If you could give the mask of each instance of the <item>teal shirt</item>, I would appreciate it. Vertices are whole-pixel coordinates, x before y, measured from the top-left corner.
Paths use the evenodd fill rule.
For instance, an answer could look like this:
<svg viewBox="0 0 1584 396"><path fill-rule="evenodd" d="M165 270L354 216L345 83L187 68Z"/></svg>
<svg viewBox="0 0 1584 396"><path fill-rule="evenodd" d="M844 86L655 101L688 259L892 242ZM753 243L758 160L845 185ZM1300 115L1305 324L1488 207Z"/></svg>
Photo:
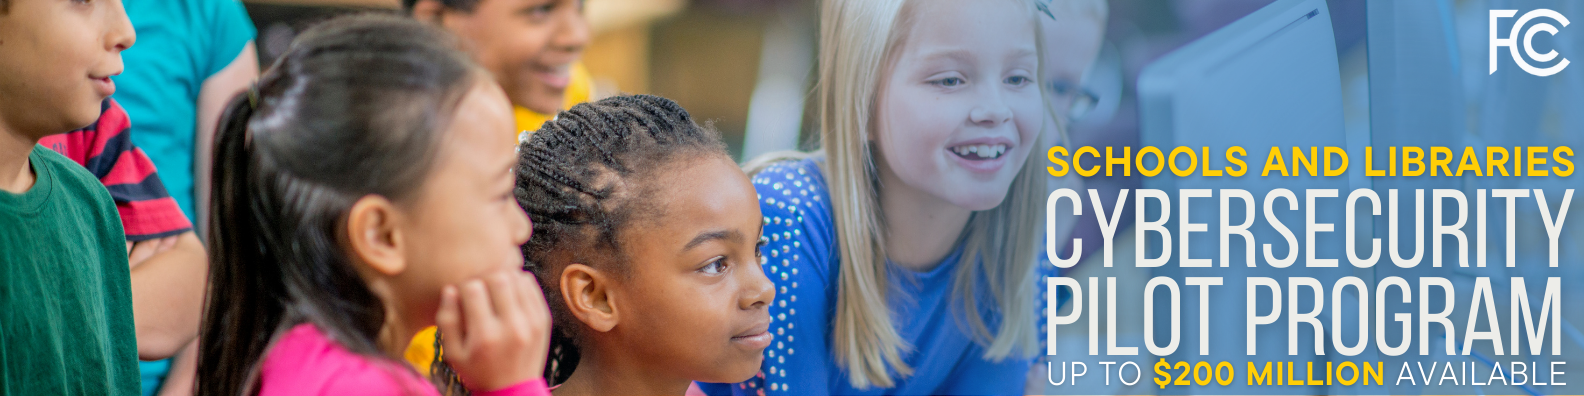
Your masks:
<svg viewBox="0 0 1584 396"><path fill-rule="evenodd" d="M138 37L135 45L122 53L126 71L115 79L119 90L112 96L127 111L133 131L132 141L152 159L166 188L189 219L197 219L194 163L196 152L197 110L200 91L205 80L227 67L256 35L253 23L239 0L124 0L124 6ZM169 369L169 360L143 363L144 395L154 394Z"/></svg>
<svg viewBox="0 0 1584 396"><path fill-rule="evenodd" d="M254 39L256 31L241 2L237 0L125 0L124 6L138 37L135 45L122 53L126 71L115 79L119 90L112 96L126 109L135 132L132 141L152 159L168 191L190 219L197 219L195 212L194 167L198 102L200 90L205 80L223 69L239 56L248 42Z"/></svg>
<svg viewBox="0 0 1584 396"><path fill-rule="evenodd" d="M36 144L28 159L37 181L23 194L0 191L0 395L97 395L130 396L139 394L138 359L125 238L117 211L107 190L86 169L55 152Z"/></svg>

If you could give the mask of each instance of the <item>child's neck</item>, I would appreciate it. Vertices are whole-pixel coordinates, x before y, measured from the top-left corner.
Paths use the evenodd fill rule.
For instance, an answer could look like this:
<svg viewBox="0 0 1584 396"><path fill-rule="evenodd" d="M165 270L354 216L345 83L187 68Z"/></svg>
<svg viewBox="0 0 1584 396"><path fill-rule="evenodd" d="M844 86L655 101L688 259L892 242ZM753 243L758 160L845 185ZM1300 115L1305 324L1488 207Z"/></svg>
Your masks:
<svg viewBox="0 0 1584 396"><path fill-rule="evenodd" d="M29 164L29 156L37 140L16 133L11 129L0 123L0 190L16 194L20 194L29 190L35 181L35 176Z"/></svg>
<svg viewBox="0 0 1584 396"><path fill-rule="evenodd" d="M915 271L928 271L934 268L956 248L956 243L963 233L973 212L939 199L928 193L908 186L887 169L881 169L882 180L878 198L883 220L885 251L888 260L903 268Z"/></svg>
<svg viewBox="0 0 1584 396"><path fill-rule="evenodd" d="M691 381L685 378L670 377L648 366L642 364L630 354L623 354L618 351L600 351L599 348L592 347L584 349L574 373L552 393L556 396L613 395L684 395Z"/></svg>
<svg viewBox="0 0 1584 396"><path fill-rule="evenodd" d="M378 346L386 356L399 360L404 360L405 352L411 341L421 330L427 327L427 325L419 326L408 322L398 309L391 308L391 304L386 304L386 320L379 333L377 342Z"/></svg>

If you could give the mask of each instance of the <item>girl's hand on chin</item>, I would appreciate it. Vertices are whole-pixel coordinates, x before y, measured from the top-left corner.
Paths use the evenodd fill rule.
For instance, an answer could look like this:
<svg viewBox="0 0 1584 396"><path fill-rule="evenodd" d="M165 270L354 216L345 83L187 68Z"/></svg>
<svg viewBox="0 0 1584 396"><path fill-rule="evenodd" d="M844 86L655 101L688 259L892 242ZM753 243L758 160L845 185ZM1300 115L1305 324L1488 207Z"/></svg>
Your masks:
<svg viewBox="0 0 1584 396"><path fill-rule="evenodd" d="M491 391L505 388L542 376L549 344L551 322L547 304L537 282L530 273L509 270L495 273L444 288L436 318L437 325L442 334L443 359L451 365L468 388L475 391Z"/></svg>

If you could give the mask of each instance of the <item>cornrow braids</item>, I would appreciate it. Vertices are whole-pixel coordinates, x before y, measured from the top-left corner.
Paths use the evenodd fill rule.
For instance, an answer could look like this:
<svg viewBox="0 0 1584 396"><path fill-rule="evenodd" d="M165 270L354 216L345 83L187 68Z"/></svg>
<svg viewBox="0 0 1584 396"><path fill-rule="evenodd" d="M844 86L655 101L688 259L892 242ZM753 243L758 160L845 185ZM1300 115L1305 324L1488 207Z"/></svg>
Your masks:
<svg viewBox="0 0 1584 396"><path fill-rule="evenodd" d="M533 238L522 247L527 269L534 272L547 296L559 296L559 272L572 262L580 263L626 275L619 233L634 220L659 214L643 201L658 187L652 177L680 161L712 155L728 155L715 129L696 124L685 110L672 100L650 95L619 96L575 106L544 125L520 147L515 197L533 221ZM579 323L570 314L563 298L549 298L555 330L545 377L554 385L567 380L580 359Z"/></svg>
<svg viewBox="0 0 1584 396"><path fill-rule="evenodd" d="M435 352L432 359L428 376L440 389L442 396L468 396L472 393L465 387L456 371L447 362L443 361L443 350L442 346L444 334L437 330L433 341L432 347Z"/></svg>

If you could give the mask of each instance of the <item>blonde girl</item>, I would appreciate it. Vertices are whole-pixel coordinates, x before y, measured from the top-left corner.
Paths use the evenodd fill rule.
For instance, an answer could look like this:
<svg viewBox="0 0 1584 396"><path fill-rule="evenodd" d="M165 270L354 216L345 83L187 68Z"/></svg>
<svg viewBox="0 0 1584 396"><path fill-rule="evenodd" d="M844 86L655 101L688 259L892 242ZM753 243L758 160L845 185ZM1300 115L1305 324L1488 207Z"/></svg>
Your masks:
<svg viewBox="0 0 1584 396"><path fill-rule="evenodd" d="M777 301L770 306L777 342L767 350L761 377L737 385L700 384L710 394L996 394L1022 393L1024 380L1039 349L1038 326L1042 313L1036 279L1053 267L1038 260L1042 198L1046 177L1030 154L1042 151L1039 135L1052 127L1039 83L1038 15L1032 1L832 0L823 4L820 42L818 104L823 149L811 154L772 154L749 163L766 221L765 271L777 285Z"/></svg>

